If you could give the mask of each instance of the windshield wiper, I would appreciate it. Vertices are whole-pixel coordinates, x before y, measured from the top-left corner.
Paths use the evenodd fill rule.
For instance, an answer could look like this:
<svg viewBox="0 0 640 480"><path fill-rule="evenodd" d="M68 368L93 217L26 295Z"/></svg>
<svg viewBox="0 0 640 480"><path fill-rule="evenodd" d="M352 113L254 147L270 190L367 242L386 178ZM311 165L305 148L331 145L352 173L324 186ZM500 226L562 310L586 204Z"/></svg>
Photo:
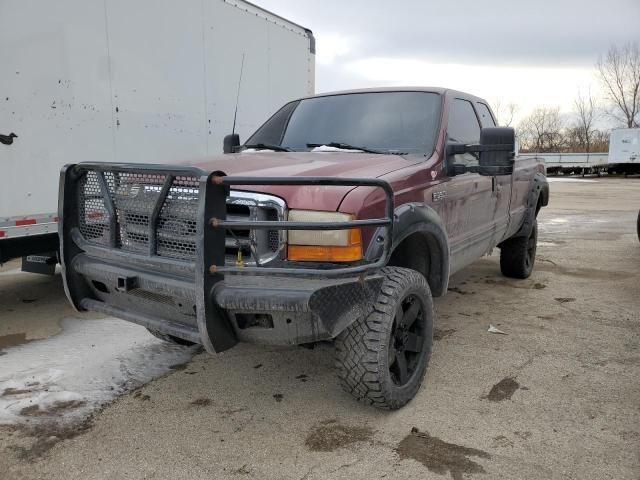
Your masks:
<svg viewBox="0 0 640 480"><path fill-rule="evenodd" d="M315 148L324 146L348 150L359 150L366 153L381 154L388 154L403 155L407 153L401 152L379 150L373 149L366 147L356 146L345 143L339 142L329 142L327 143L308 143L307 147L311 148Z"/></svg>
<svg viewBox="0 0 640 480"><path fill-rule="evenodd" d="M243 145L243 148L247 149L251 149L270 150L284 152L289 152L292 150L291 149L277 145L266 144L262 143L259 143L255 144L247 144Z"/></svg>

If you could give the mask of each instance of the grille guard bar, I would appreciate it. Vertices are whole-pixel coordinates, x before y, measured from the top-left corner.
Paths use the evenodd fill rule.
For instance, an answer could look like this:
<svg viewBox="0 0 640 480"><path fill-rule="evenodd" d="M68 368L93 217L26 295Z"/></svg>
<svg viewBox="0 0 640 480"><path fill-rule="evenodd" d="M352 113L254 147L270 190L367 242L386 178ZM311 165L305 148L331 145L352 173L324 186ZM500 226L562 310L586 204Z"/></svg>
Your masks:
<svg viewBox="0 0 640 480"><path fill-rule="evenodd" d="M65 179L68 175L70 180L79 175L78 170L92 170L96 171L103 190L105 205L110 214L112 224L110 230L112 236L110 240L111 247L115 247L116 241L115 235L117 230L113 224L117 221L113 199L107 193L104 177L104 172L115 170L128 173L146 173L159 171L167 175L149 223L150 255L155 255L157 247L157 235L155 224L162 205L167 196L172 180L180 176L192 176L200 179L200 205L198 215L198 225L203 225L198 237L206 244L207 240L215 241L215 237L222 237L222 246L217 250L224 251L224 229L310 230L343 230L362 227L384 227L382 235L383 247L381 256L374 262L352 266L323 269L307 268L298 264L295 268L279 267L243 267L225 266L224 255L205 256L202 260L209 260L209 269L212 274L218 274L297 275L301 276L316 275L327 277L335 277L364 274L384 267L390 255L394 213L394 199L392 187L384 180L376 179L320 177L270 177L220 176L218 172L208 174L199 168L152 164L105 163L82 162L76 165L65 166L61 173L59 216L62 220L69 212L63 212L65 205L69 210L69 201L64 201ZM226 220L226 199L229 195L230 187L235 185L244 186L362 186L380 188L385 192L385 218L366 219L338 222L242 221ZM211 205L212 199L218 203L217 208ZM61 221L60 232L65 231ZM201 251L205 246L199 245ZM214 234L222 231L222 235ZM203 217L207 220L201 223Z"/></svg>
<svg viewBox="0 0 640 480"><path fill-rule="evenodd" d="M230 187L234 185L249 186L291 186L302 185L325 186L362 186L382 188L385 194L385 218L368 219L339 222L302 222L280 221L229 221L217 216L207 217L206 225L209 232L205 233L205 244L208 236L223 236L226 229L308 230L344 230L368 226L384 227L383 240L383 250L381 256L373 262L354 266L338 267L331 269L321 269L298 266L294 268L286 267L265 267L261 266L251 267L225 266L223 258L213 262L209 267L210 274L237 274L305 276L316 275L326 277L336 277L357 275L369 273L385 266L390 254L394 211L393 190L387 181L376 179L317 177L268 177L264 178L233 176L219 176L214 173L207 178L205 189L210 191L205 196L219 196L218 190L223 190L227 196Z"/></svg>
<svg viewBox="0 0 640 480"><path fill-rule="evenodd" d="M197 179L199 196L197 218L195 274L193 280L198 337L208 352L221 352L231 347L238 341L225 314L215 300L216 289L226 275L274 275L330 279L342 277L360 277L363 292L365 288L365 277L386 265L390 255L394 220L394 203L393 190L387 181L376 179L316 177L279 177L261 178L238 176L225 176L219 172L208 173L197 168L162 165L84 162L76 165L67 165L61 171L58 209L61 261L65 292L76 309L84 310L90 303L110 307L97 300L86 278L72 267L76 256L98 251L77 241L79 234L78 228L79 208L76 192L84 171L96 171L111 223L109 243L111 247L109 251L115 262L125 264L135 256L139 264L161 269L168 274L185 278L184 270L174 267L177 263L157 256L155 221L162 204L166 200L170 179L164 183L149 221L149 249L147 254L132 254L113 249L117 244L117 221L114 203L104 182L105 172L116 171L125 173L148 174L161 173L172 179L185 176ZM274 267L258 266L229 266L225 264L225 245L226 229L320 230L343 230L352 228L379 227L374 241L384 242L380 258L362 263L323 269L298 263L293 266ZM293 186L297 185L370 187L383 189L385 197L385 218L339 222L236 221L226 220L226 202L232 186ZM145 325L144 318L135 312L129 312L129 320Z"/></svg>

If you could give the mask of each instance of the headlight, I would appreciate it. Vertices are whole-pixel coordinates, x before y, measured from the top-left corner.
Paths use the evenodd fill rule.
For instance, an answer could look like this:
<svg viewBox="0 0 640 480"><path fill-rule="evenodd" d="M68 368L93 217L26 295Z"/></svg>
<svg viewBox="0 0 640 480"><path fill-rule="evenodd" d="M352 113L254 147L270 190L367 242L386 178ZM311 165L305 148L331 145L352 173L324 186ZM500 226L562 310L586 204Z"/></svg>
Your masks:
<svg viewBox="0 0 640 480"><path fill-rule="evenodd" d="M350 262L362 259L362 245L360 229L349 229L347 230L331 230L327 231L313 230L292 230L288 232L288 259L294 261L339 262ZM336 212L330 212L307 210L290 210L288 217L289 221L312 222L344 222L354 219L352 215Z"/></svg>

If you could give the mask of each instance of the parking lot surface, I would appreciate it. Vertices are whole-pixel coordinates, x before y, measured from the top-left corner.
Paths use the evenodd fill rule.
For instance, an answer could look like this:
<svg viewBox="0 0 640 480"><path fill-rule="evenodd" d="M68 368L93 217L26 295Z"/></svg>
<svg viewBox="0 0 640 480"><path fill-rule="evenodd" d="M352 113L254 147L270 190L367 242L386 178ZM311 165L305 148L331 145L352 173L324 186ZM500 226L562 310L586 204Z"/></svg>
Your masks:
<svg viewBox="0 0 640 480"><path fill-rule="evenodd" d="M500 276L498 250L452 278L448 295L435 301L437 311L434 354L422 390L409 405L397 412L382 412L360 404L339 389L333 370L333 349L328 343L309 349L241 345L218 356L162 346L141 327L74 311L66 304L60 278L19 273L17 261L0 269L0 386L0 398L6 425L0 428L0 477L5 479L222 478L290 479L353 478L640 479L640 243L636 235L636 218L640 205L640 179L611 178L569 182L552 178L550 206L541 212L538 257L531 279L513 280ZM45 407L37 402L53 393L61 394ZM488 333L490 324L507 334Z"/></svg>

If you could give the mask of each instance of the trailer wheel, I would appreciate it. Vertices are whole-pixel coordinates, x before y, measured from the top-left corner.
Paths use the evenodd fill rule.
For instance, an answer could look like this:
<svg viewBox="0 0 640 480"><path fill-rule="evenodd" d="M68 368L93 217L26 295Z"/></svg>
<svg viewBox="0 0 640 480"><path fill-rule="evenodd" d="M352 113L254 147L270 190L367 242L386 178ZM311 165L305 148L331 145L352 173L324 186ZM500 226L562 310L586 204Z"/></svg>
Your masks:
<svg viewBox="0 0 640 480"><path fill-rule="evenodd" d="M517 237L506 240L501 246L500 259L500 266L502 274L508 277L522 279L528 278L532 273L535 261L537 246L537 220L533 223L533 227L529 237Z"/></svg>
<svg viewBox="0 0 640 480"><path fill-rule="evenodd" d="M183 346L192 346L196 344L192 342L172 335L165 334L158 331L147 328L150 333L157 338L167 342Z"/></svg>
<svg viewBox="0 0 640 480"><path fill-rule="evenodd" d="M423 275L411 269L394 267L387 267L381 270L385 280L371 312L353 323L336 338L336 360L337 372L342 388L358 400L381 409L393 410L402 407L416 395L422 383L429 361L432 349L433 315L433 304L430 289Z"/></svg>

